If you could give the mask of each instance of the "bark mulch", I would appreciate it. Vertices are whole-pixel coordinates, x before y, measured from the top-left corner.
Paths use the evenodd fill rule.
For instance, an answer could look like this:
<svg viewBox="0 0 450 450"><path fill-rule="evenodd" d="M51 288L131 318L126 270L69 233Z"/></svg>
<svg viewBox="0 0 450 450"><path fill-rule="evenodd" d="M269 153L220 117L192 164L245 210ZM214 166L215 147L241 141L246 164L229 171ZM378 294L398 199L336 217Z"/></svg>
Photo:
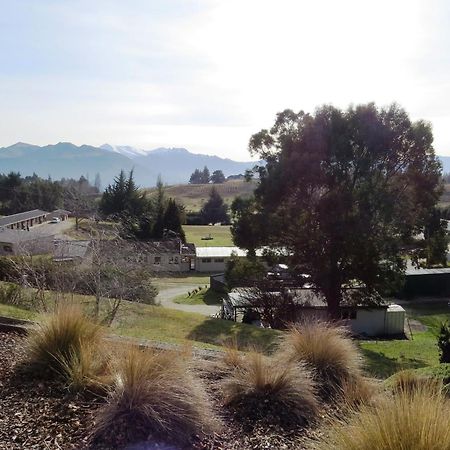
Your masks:
<svg viewBox="0 0 450 450"><path fill-rule="evenodd" d="M221 417L225 425L220 433L187 445L182 449L178 447L154 444L147 440L136 445L122 446L124 434L120 432L120 425L111 435L111 441L94 446L89 443L89 434L94 425L96 412L104 401L91 395L74 394L54 380L38 380L19 368L25 354L24 340L23 336L0 332L0 450L31 449L97 450L115 448L131 450L154 450L158 449L171 450L265 450L269 449L286 450L301 450L307 448L307 439L318 435L319 429L284 428L280 426L263 423L249 419L243 420L221 406L219 379L210 373L206 377L202 369L197 374L202 377Z"/></svg>

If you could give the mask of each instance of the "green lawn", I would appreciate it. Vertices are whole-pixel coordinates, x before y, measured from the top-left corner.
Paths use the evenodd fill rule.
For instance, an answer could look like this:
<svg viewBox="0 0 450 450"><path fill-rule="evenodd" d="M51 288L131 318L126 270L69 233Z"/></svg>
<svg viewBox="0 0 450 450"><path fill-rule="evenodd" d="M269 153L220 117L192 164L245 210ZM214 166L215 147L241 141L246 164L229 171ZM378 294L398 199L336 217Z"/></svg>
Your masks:
<svg viewBox="0 0 450 450"><path fill-rule="evenodd" d="M156 276L152 279L152 283L160 290L167 289L172 287L176 287L182 285L191 285L196 287L200 287L209 286L210 281L210 277L203 274L189 273L185 274L175 274L168 276L167 275L161 276Z"/></svg>
<svg viewBox="0 0 450 450"><path fill-rule="evenodd" d="M436 338L440 323L450 319L450 311L446 300L435 302L423 302L419 303L415 302L405 306L409 318L417 320L428 327L427 331L414 332L412 340L405 340L361 341L360 346L366 359L368 372L378 377L385 378L400 370L409 369L414 369L431 366L434 366L439 363L439 355Z"/></svg>
<svg viewBox="0 0 450 450"><path fill-rule="evenodd" d="M230 226L226 226L190 225L185 225L183 228L185 232L187 241L201 247L214 246L233 246L233 244L230 230ZM212 236L212 239L206 240L201 238Z"/></svg>
<svg viewBox="0 0 450 450"><path fill-rule="evenodd" d="M124 302L110 330L112 334L161 342L167 342L211 348L218 347L231 338L235 338L239 344L244 347L257 346L263 348L270 348L280 333L269 329L262 329L249 325L211 318L195 313L188 313L157 306L153 306L129 302ZM0 303L0 315L21 319L38 320L40 316L38 313ZM74 300L83 304L86 308L90 308L94 299L90 296L74 295ZM49 304L54 297L54 293L48 291L47 295Z"/></svg>
<svg viewBox="0 0 450 450"><path fill-rule="evenodd" d="M174 299L175 303L183 304L196 305L200 304L213 305L218 305L222 304L222 299L224 294L221 294L211 289L207 289L203 288L198 292L194 294L188 295L187 293L179 296Z"/></svg>

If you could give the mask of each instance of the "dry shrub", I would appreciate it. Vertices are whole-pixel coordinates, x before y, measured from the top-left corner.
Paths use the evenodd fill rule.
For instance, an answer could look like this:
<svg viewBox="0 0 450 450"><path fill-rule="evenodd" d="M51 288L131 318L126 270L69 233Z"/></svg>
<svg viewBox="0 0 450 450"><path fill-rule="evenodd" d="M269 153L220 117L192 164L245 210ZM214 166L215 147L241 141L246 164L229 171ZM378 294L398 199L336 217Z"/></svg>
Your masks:
<svg viewBox="0 0 450 450"><path fill-rule="evenodd" d="M417 450L450 450L450 403L441 392L427 386L422 386L408 391L404 391L394 396L383 396L373 406L363 405L360 410L354 411L347 421L335 424L314 448L318 450L326 450L330 449L339 450L396 450L400 449Z"/></svg>
<svg viewBox="0 0 450 450"><path fill-rule="evenodd" d="M326 397L332 397L347 393L350 398L356 396L358 390L364 391L362 372L362 357L356 345L349 336L348 331L344 328L324 322L317 321L293 326L281 341L278 359L293 362L302 362L308 365L313 372L320 387L321 394ZM352 385L355 391L349 392Z"/></svg>
<svg viewBox="0 0 450 450"><path fill-rule="evenodd" d="M225 404L232 407L238 415L249 419L273 421L284 426L295 425L304 425L313 421L318 413L318 405L315 393L315 386L310 373L304 366L291 363L281 364L275 360L255 352L246 355L245 363L237 367L224 381L223 386L225 398Z"/></svg>
<svg viewBox="0 0 450 450"><path fill-rule="evenodd" d="M96 382L97 377L104 366L103 352L100 350L102 338L102 332L101 328L89 320L83 313L80 307L75 305L64 305L57 308L53 314L47 316L28 336L28 356L27 363L41 374L62 374L71 387L79 388Z"/></svg>
<svg viewBox="0 0 450 450"><path fill-rule="evenodd" d="M243 365L244 359L244 354L240 351L238 343L236 337L224 341L223 346L224 352L222 360L223 365L225 370L232 370Z"/></svg>
<svg viewBox="0 0 450 450"><path fill-rule="evenodd" d="M389 381L390 386L394 394L397 394L414 392L423 388L437 391L438 392L443 389L443 383L441 379L418 374L411 370L404 370L395 374Z"/></svg>
<svg viewBox="0 0 450 450"><path fill-rule="evenodd" d="M188 442L193 436L206 434L217 429L219 425L206 392L200 382L194 379L189 370L187 358L177 352L144 350L131 346L124 354L111 364L111 369L114 381L110 391L108 403L99 414L94 435L94 441L107 442L108 446L123 445L133 442L150 440L166 443L177 442ZM118 436L123 436L123 442L118 442Z"/></svg>

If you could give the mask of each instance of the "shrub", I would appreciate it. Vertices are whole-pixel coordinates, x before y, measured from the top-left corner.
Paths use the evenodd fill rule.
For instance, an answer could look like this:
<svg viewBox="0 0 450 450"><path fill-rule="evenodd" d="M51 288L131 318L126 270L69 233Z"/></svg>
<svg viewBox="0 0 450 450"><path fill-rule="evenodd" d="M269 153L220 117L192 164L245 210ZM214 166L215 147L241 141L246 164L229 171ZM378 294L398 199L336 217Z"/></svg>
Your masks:
<svg viewBox="0 0 450 450"><path fill-rule="evenodd" d="M440 363L450 363L450 328L448 322L441 324L440 331L438 337L438 345L440 353Z"/></svg>
<svg viewBox="0 0 450 450"><path fill-rule="evenodd" d="M411 393L423 388L432 389L439 391L443 388L443 382L442 378L429 374L422 373L416 370L409 369L398 372L386 380L386 384L395 394L402 393Z"/></svg>
<svg viewBox="0 0 450 450"><path fill-rule="evenodd" d="M99 370L103 364L100 359L99 347L101 342L102 333L101 328L86 318L78 306L60 306L53 314L47 316L28 336L28 364L42 373L63 375L69 384L78 387L94 382Z"/></svg>
<svg viewBox="0 0 450 450"><path fill-rule="evenodd" d="M346 329L323 322L316 321L299 325L292 327L282 340L280 347L280 359L295 362L303 362L311 368L320 387L321 393L325 397L338 395L346 392L350 397L354 394L349 392L349 388L360 389L359 383L364 383L362 376L362 358L357 347L348 335Z"/></svg>
<svg viewBox="0 0 450 450"><path fill-rule="evenodd" d="M372 406L365 405L354 411L346 422L340 422L334 425L315 447L318 450L332 449L337 450L396 450L400 449L423 450L450 450L450 404L441 392L426 386L422 386L402 392L392 397L383 396Z"/></svg>
<svg viewBox="0 0 450 450"><path fill-rule="evenodd" d="M243 364L237 367L224 381L223 386L225 398L225 404L233 408L239 416L254 420L274 421L282 426L297 425L304 425L313 421L318 412L318 405L315 393L315 386L309 371L303 365L289 364L281 365L278 361L255 352L248 354Z"/></svg>
<svg viewBox="0 0 450 450"><path fill-rule="evenodd" d="M114 382L109 395L109 402L98 416L94 437L94 441L116 440L115 436L124 435L124 445L133 441L148 440L149 436L156 442L169 443L176 441L186 443L195 435L201 435L215 430L218 424L208 398L201 384L193 378L188 369L187 358L175 352L158 352L147 350L143 351L131 346L125 354L114 362L111 368Z"/></svg>

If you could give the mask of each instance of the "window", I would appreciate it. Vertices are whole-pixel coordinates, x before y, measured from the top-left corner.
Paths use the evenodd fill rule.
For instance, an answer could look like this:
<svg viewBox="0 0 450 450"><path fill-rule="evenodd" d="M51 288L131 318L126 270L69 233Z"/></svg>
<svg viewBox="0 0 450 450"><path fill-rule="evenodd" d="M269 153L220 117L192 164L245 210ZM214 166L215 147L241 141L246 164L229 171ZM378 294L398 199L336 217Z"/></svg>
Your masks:
<svg viewBox="0 0 450 450"><path fill-rule="evenodd" d="M159 256L155 256L154 259L154 264L156 265L160 265L161 263L161 257Z"/></svg>
<svg viewBox="0 0 450 450"><path fill-rule="evenodd" d="M211 258L202 258L202 262L205 263L211 263Z"/></svg>
<svg viewBox="0 0 450 450"><path fill-rule="evenodd" d="M224 258L215 258L214 261L216 263L224 263Z"/></svg>
<svg viewBox="0 0 450 450"><path fill-rule="evenodd" d="M5 252L12 253L13 249L12 251L12 246L8 245L3 245L3 249Z"/></svg>
<svg viewBox="0 0 450 450"><path fill-rule="evenodd" d="M175 258L171 257L169 259L169 264L173 264L174 263L174 259Z"/></svg>
<svg viewBox="0 0 450 450"><path fill-rule="evenodd" d="M179 261L177 256L176 258L175 256L174 260L174 264L178 264L178 260Z"/></svg>

